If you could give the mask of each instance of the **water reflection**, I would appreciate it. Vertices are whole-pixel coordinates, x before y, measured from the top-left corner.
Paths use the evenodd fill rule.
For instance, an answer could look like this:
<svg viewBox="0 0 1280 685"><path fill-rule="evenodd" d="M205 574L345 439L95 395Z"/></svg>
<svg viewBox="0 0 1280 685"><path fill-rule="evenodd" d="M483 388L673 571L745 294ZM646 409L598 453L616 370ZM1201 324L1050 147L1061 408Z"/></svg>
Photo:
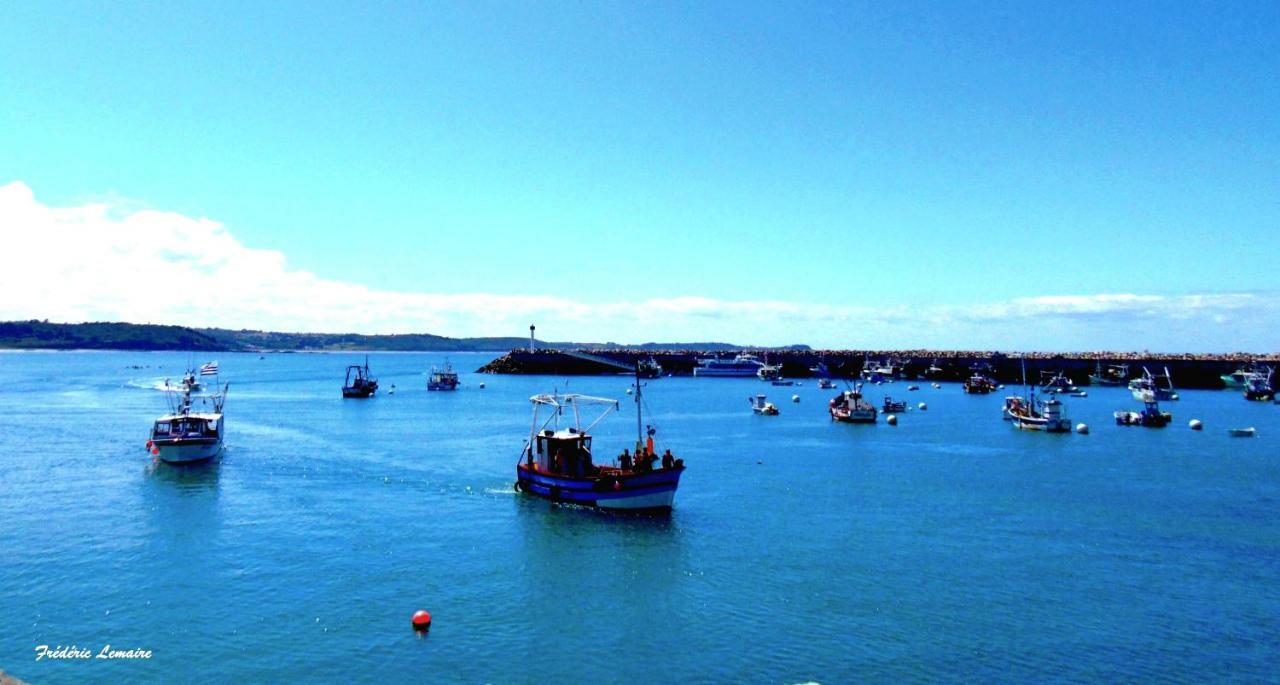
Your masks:
<svg viewBox="0 0 1280 685"><path fill-rule="evenodd" d="M221 455L205 462L190 464L171 464L156 458L147 466L146 473L151 480L176 486L176 490L180 495L189 496L216 491L222 459Z"/></svg>

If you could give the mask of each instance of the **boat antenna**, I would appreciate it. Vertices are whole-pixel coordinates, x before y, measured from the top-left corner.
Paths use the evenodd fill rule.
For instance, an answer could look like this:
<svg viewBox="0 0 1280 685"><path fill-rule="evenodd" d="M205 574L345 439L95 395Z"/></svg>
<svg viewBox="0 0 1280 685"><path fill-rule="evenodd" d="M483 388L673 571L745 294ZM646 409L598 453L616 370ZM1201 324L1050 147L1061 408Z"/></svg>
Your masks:
<svg viewBox="0 0 1280 685"><path fill-rule="evenodd" d="M640 367L640 363L636 359L634 369L636 390L634 397L637 409L637 444L638 446L644 443L642 417L642 405L641 398L642 392L641 388Z"/></svg>

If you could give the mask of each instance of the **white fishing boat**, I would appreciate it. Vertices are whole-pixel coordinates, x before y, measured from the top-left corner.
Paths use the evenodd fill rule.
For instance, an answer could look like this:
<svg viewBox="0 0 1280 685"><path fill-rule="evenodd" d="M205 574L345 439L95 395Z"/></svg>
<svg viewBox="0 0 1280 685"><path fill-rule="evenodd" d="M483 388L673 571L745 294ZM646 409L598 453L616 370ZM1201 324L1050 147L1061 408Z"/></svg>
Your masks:
<svg viewBox="0 0 1280 685"><path fill-rule="evenodd" d="M753 398L747 398L751 404L753 412L759 415L777 415L780 413L777 407L773 403L766 401L766 395L762 394L758 394Z"/></svg>
<svg viewBox="0 0 1280 685"><path fill-rule="evenodd" d="M768 381L783 381L782 369L782 365L774 365L764 364L757 371L757 375L761 380Z"/></svg>
<svg viewBox="0 0 1280 685"><path fill-rule="evenodd" d="M1131 380L1128 385L1135 400L1145 401L1146 393L1151 392L1157 401L1175 401L1180 398L1173 385L1168 367L1164 367L1164 373L1161 377L1151 373L1149 369L1143 366L1143 377Z"/></svg>
<svg viewBox="0 0 1280 685"><path fill-rule="evenodd" d="M829 401L829 413L833 421L853 423L877 423L877 409L863 398L862 391L862 383L855 385L854 389L845 391Z"/></svg>
<svg viewBox="0 0 1280 685"><path fill-rule="evenodd" d="M147 446L150 452L164 462L175 464L189 464L208 460L218 456L222 452L225 434L223 408L229 384L223 385L216 394L195 396L191 387L184 383L179 388L171 389L165 395L171 406L169 413L155 420Z"/></svg>
<svg viewBox="0 0 1280 685"><path fill-rule="evenodd" d="M1013 428L1054 433L1070 433L1072 429L1070 419L1066 416L1064 404L1055 397L1045 400L1040 400L1035 396L1035 386L1029 386L1027 401L1008 409ZM1025 387L1025 359L1023 365L1023 381Z"/></svg>
<svg viewBox="0 0 1280 685"><path fill-rule="evenodd" d="M1012 410L1019 409L1027 402L1025 397L1018 395L1005 396L1003 407L1002 406L1001 412L1003 420L1013 420L1013 415Z"/></svg>

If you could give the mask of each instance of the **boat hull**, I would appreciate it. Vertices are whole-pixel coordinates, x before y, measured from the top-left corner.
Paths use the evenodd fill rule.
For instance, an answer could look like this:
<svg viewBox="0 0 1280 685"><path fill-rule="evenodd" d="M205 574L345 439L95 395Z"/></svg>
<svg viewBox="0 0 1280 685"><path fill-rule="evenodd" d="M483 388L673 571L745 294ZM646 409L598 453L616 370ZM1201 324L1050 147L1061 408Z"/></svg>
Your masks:
<svg viewBox="0 0 1280 685"><path fill-rule="evenodd" d="M526 493L558 502L611 510L671 510L684 466L642 473L601 475L592 477L571 477L541 472L522 464L517 467L517 488Z"/></svg>
<svg viewBox="0 0 1280 685"><path fill-rule="evenodd" d="M1067 433L1071 432L1071 424L1069 420L1065 419L1028 418L1020 416L1014 415L1011 420L1014 427L1021 430L1038 431L1052 433Z"/></svg>
<svg viewBox="0 0 1280 685"><path fill-rule="evenodd" d="M458 383L455 381L453 382L429 382L427 388L430 391L456 391Z"/></svg>
<svg viewBox="0 0 1280 685"><path fill-rule="evenodd" d="M217 456L221 453L223 445L221 440L200 440L193 439L177 441L154 441L153 445L158 451L158 458L162 461L173 464L190 464L209 460Z"/></svg>
<svg viewBox="0 0 1280 685"><path fill-rule="evenodd" d="M748 368L742 369L716 368L697 367L693 371L694 377L758 377L757 370Z"/></svg>

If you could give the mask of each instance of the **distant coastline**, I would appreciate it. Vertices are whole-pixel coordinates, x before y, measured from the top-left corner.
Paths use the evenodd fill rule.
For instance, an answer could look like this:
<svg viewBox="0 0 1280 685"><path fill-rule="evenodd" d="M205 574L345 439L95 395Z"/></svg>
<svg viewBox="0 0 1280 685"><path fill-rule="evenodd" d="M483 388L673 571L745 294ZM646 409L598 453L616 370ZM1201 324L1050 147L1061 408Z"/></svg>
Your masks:
<svg viewBox="0 0 1280 685"><path fill-rule="evenodd" d="M529 340L523 337L491 337L457 338L423 333L417 334L368 335L353 333L296 333L115 322L57 323L35 320L0 322L0 349L39 350L211 351L232 352L290 352L393 351L416 352L446 351L504 352L528 346ZM685 343L648 343L637 345L624 345L576 342L550 342L538 340L537 347L546 349L609 348L656 351L695 349L709 351L734 351L747 348L721 342ZM807 346L797 345L781 349L806 350Z"/></svg>

